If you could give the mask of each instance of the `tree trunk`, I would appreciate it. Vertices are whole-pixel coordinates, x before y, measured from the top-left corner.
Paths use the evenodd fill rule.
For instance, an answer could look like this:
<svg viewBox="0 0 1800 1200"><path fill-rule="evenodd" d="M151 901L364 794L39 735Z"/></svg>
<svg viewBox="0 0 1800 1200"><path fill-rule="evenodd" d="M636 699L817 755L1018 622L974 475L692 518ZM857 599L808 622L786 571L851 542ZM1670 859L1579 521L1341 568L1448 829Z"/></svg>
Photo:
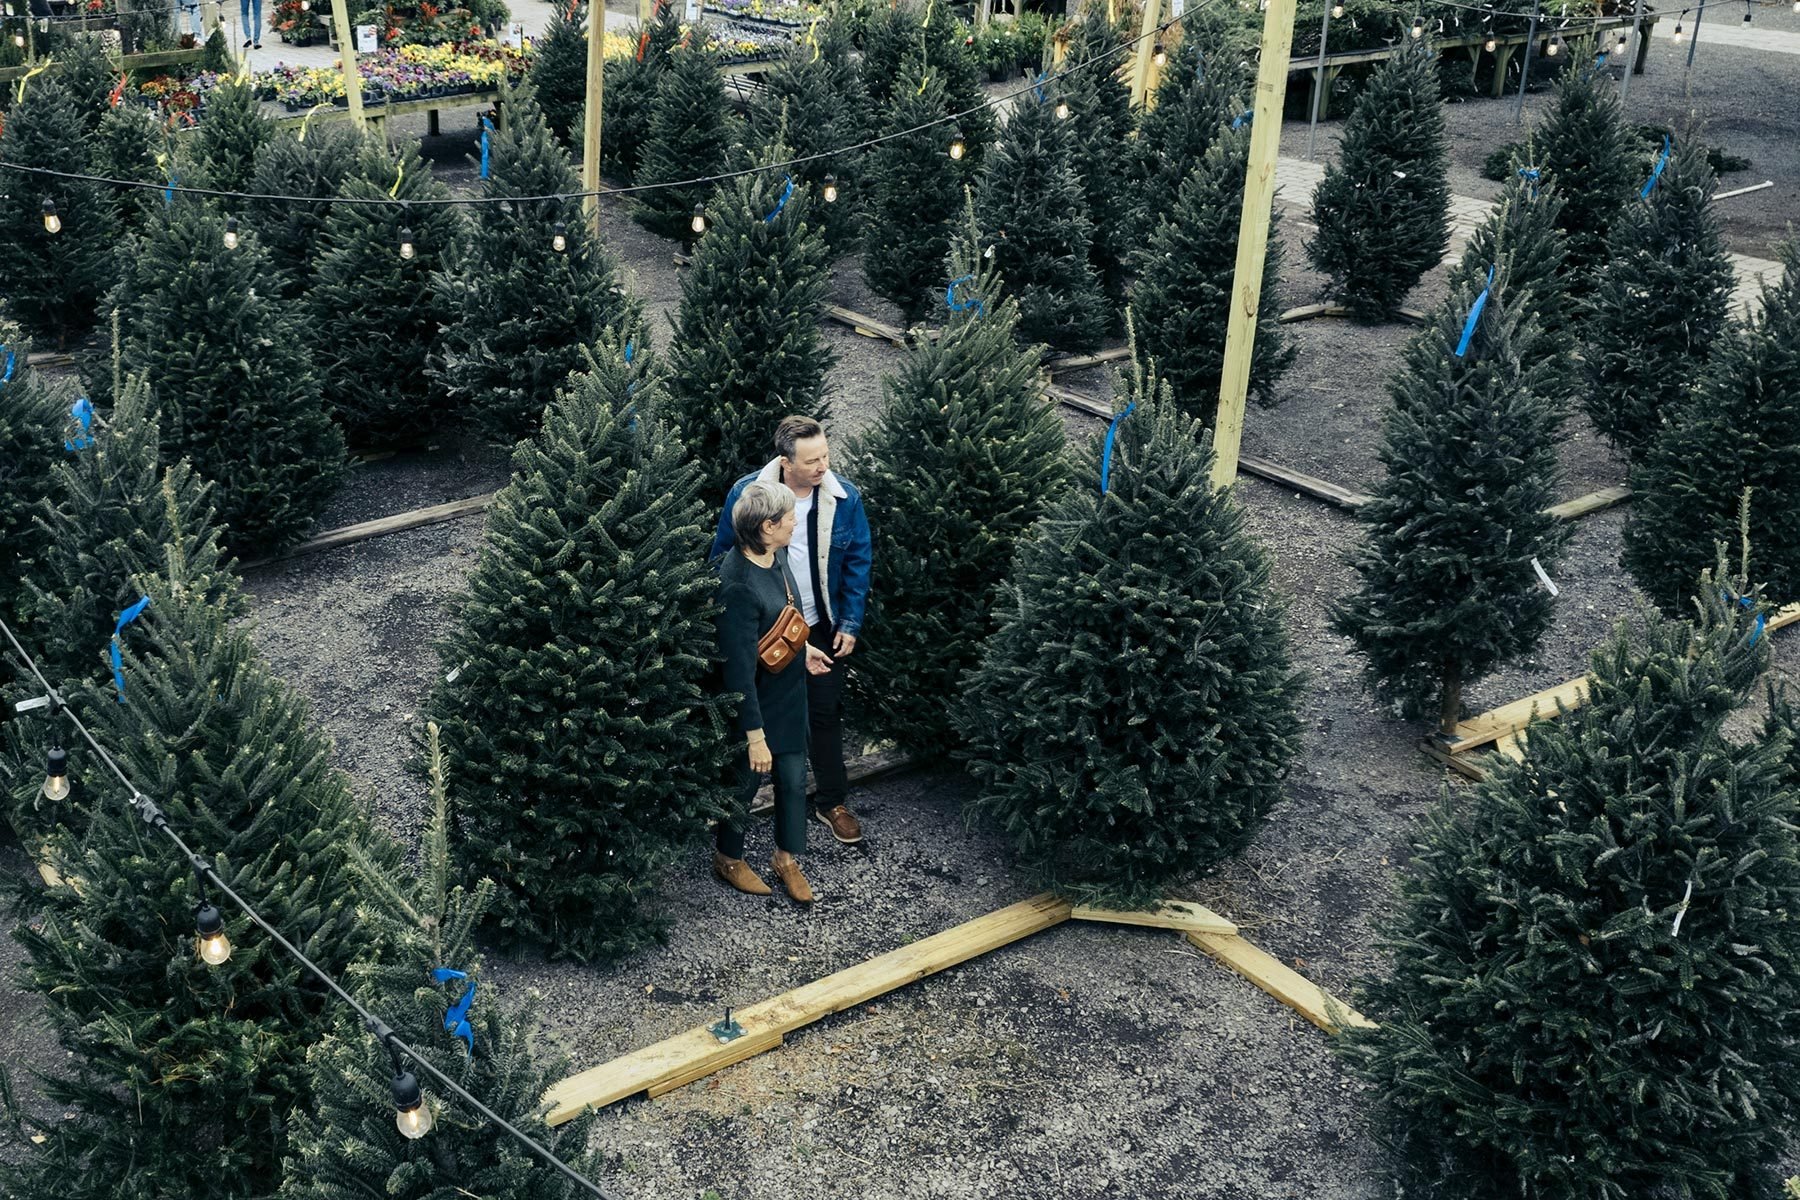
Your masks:
<svg viewBox="0 0 1800 1200"><path fill-rule="evenodd" d="M1446 665L1441 685L1440 736L1446 738L1453 737L1460 714L1462 686L1460 671L1453 666Z"/></svg>

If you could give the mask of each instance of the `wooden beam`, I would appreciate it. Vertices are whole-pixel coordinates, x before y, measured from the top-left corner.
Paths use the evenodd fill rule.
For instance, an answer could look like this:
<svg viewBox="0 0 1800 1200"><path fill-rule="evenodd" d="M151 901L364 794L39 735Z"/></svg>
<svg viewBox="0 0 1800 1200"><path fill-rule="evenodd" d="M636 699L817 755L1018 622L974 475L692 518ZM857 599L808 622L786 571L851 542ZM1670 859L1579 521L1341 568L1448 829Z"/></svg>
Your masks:
<svg viewBox="0 0 1800 1200"><path fill-rule="evenodd" d="M1045 371L1053 374L1058 372L1079 370L1127 359L1130 352L1128 347L1117 347L1090 354L1073 355L1065 354L1052 355L1041 364Z"/></svg>
<svg viewBox="0 0 1800 1200"><path fill-rule="evenodd" d="M1440 743L1447 754L1458 755L1488 745L1527 726L1535 715L1551 718L1580 706L1587 697L1588 676L1584 676L1510 703L1457 724L1455 737Z"/></svg>
<svg viewBox="0 0 1800 1200"><path fill-rule="evenodd" d="M1193 932L1235 935L1239 928L1232 922L1202 905L1178 900L1164 900L1153 908L1142 910L1118 910L1078 904L1071 909L1071 918L1078 920Z"/></svg>
<svg viewBox="0 0 1800 1200"><path fill-rule="evenodd" d="M1161 16L1162 0L1143 0L1140 33L1134 56L1130 86L1130 102L1133 107L1141 108L1147 107L1150 93L1151 61Z"/></svg>
<svg viewBox="0 0 1800 1200"><path fill-rule="evenodd" d="M306 541L270 556L240 564L241 571L288 559L335 548L385 535L428 526L484 512L492 503L497 493L488 493L326 531Z"/></svg>
<svg viewBox="0 0 1800 1200"><path fill-rule="evenodd" d="M588 222L590 235L597 240L600 236L600 207L598 194L601 186L600 171L603 105L605 36L605 8L603 4L589 6L588 21L582 173L583 211Z"/></svg>
<svg viewBox="0 0 1800 1200"><path fill-rule="evenodd" d="M1770 615L1765 627L1765 632L1770 633L1800 621L1800 601L1783 607Z"/></svg>
<svg viewBox="0 0 1800 1200"><path fill-rule="evenodd" d="M1427 738L1419 743L1419 749L1429 758L1473 782L1480 782L1486 779L1488 771L1473 760L1478 756L1453 755L1445 750L1431 738Z"/></svg>
<svg viewBox="0 0 1800 1200"><path fill-rule="evenodd" d="M849 327L858 334L868 337L886 340L903 349L909 348L910 344L905 331L873 318L836 305L829 305L823 310L826 317Z"/></svg>
<svg viewBox="0 0 1800 1200"><path fill-rule="evenodd" d="M1185 935L1192 944L1293 1009L1320 1028L1334 1033L1343 1028L1376 1028L1375 1024L1240 936L1190 932ZM1270 0L1272 5L1281 0Z"/></svg>
<svg viewBox="0 0 1800 1200"><path fill-rule="evenodd" d="M340 64L345 86L348 117L361 132L366 128L359 71L357 65L357 55L348 7L346 0L339 0L331 5L334 25L340 44Z"/></svg>
<svg viewBox="0 0 1800 1200"><path fill-rule="evenodd" d="M547 1123L561 1125L587 1111L671 1085L673 1081L691 1082L748 1056L740 1043L753 1038L765 1050L794 1030L1068 920L1070 905L1046 892L733 1013L745 1036L723 1044L704 1025L564 1079L551 1087L544 1096Z"/></svg>
<svg viewBox="0 0 1800 1200"><path fill-rule="evenodd" d="M720 1054L707 1056L706 1061L685 1072L664 1079L646 1089L647 1096L653 1099L678 1089L725 1068L775 1048L783 1043L784 1037L779 1031L756 1036L747 1035L725 1044Z"/></svg>
<svg viewBox="0 0 1800 1200"><path fill-rule="evenodd" d="M1571 520L1610 508L1630 499L1632 492L1628 486L1616 485L1557 504L1546 510L1549 515L1565 520Z"/></svg>
<svg viewBox="0 0 1800 1200"><path fill-rule="evenodd" d="M1355 318L1355 313L1348 306L1326 303L1317 303L1289 309L1282 312L1278 318L1279 323L1288 324L1319 318ZM1423 325L1428 319L1427 314L1417 309L1402 307L1397 309L1395 315L1410 324Z"/></svg>
<svg viewBox="0 0 1800 1200"><path fill-rule="evenodd" d="M1274 196L1281 127L1297 0L1266 0L1252 122L1218 404L1212 439L1214 455L1211 482L1218 490L1233 484L1236 478Z"/></svg>
<svg viewBox="0 0 1800 1200"><path fill-rule="evenodd" d="M1113 414L1110 403L1100 401L1081 393L1053 384L1048 384L1043 388L1043 393L1047 399L1088 414L1110 420Z"/></svg>
<svg viewBox="0 0 1800 1200"><path fill-rule="evenodd" d="M1292 490L1352 511L1369 502L1370 496L1290 469L1258 456L1240 455L1237 469L1242 473L1265 479Z"/></svg>

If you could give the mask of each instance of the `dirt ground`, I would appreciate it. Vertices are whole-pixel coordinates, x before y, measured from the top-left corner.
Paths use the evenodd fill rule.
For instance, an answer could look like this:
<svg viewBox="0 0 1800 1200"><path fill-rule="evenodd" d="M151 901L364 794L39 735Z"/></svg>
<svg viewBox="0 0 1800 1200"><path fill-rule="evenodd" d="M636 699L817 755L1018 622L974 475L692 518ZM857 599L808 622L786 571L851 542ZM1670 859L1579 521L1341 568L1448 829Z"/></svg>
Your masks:
<svg viewBox="0 0 1800 1200"><path fill-rule="evenodd" d="M1160 1197L1367 1200L1391 1194L1364 1119L1372 1098L1334 1062L1327 1037L1169 932L1068 923L794 1034L782 1048L659 1099L618 1105L598 1118L603 1183L621 1198L1016 1198ZM668 880L663 899L673 923L669 945L611 970L491 958L487 971L502 997L542 992L552 1032L585 1068L1029 895L998 840L963 823L964 778L936 769L857 788L851 800L871 834L864 849L839 848L815 828L806 865L822 898L813 911L744 898L714 883L700 854ZM1413 749L1421 730L1380 711L1358 685L1358 662L1328 629L1328 606L1354 583L1343 558L1358 536L1351 516L1262 481L1245 478L1239 489L1253 531L1273 556L1297 662L1308 672L1305 750L1283 803L1243 855L1183 891L1238 921L1252 940L1343 997L1382 966L1374 926L1391 899L1419 815L1458 784ZM435 660L432 647L479 549L481 522L462 520L250 571L256 640L275 668L309 697L342 762L392 831L416 839L426 796L404 766ZM1245 450L1360 490L1373 486L1385 381L1407 329L1317 321L1291 327L1301 353L1276 406L1248 414ZM1702 45L1691 101L1721 143L1754 164L1731 183L1775 179L1777 188L1721 204L1733 250L1770 258L1800 191L1800 57ZM1622 510L1586 517L1554 575L1562 590L1556 624L1533 659L1473 685L1466 702L1475 712L1568 679L1635 598L1617 563ZM449 439L434 450L361 466L321 523L332 527L493 489L507 478L503 453ZM839 362L833 374L834 433L852 433L869 421L899 350L827 325ZM1472 101L1449 108L1459 195L1492 195L1478 168L1493 144L1515 138L1511 102ZM605 228L649 310L671 310L680 293L668 246L609 208ZM1672 120L1683 106L1677 49L1659 40L1631 95L1634 120ZM1623 481L1622 466L1579 417L1570 419L1563 496ZM14 1066L56 1062L62 1051L30 1028L32 996L0 993L0 1022ZM1284 305L1315 301L1321 281L1305 266L1290 212ZM839 264L838 302L892 320L861 285L854 261ZM460 130L431 146L446 177L464 179ZM1775 640L1776 672L1793 676L1800 639ZM750 860L764 863L771 848L767 827L752 832ZM1442 294L1441 270L1412 299L1425 308ZM1071 437L1094 437L1099 422L1069 413ZM1800 30L1800 19L1765 7L1757 20ZM1306 127L1289 123L1284 150L1300 154ZM1068 376L1064 384L1101 394L1103 380ZM1340 130L1321 127L1321 159Z"/></svg>

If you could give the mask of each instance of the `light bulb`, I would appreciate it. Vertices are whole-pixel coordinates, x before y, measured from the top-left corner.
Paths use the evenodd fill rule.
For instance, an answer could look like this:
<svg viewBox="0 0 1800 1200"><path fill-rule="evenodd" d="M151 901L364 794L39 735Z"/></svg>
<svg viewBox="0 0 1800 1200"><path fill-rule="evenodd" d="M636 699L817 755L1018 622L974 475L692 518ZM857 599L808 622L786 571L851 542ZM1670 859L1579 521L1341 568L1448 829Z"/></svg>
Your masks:
<svg viewBox="0 0 1800 1200"><path fill-rule="evenodd" d="M26 41L24 34L15 34L13 39L16 47L20 48L24 48Z"/></svg>
<svg viewBox="0 0 1800 1200"><path fill-rule="evenodd" d="M210 966L218 966L230 959L232 947L224 928L222 916L218 908L204 901L196 910L195 923L197 937L196 948L200 958Z"/></svg>
<svg viewBox="0 0 1800 1200"><path fill-rule="evenodd" d="M1484 44L1484 50L1491 53L1497 49L1497 40L1495 36L1490 34L1487 38Z"/></svg>
<svg viewBox="0 0 1800 1200"><path fill-rule="evenodd" d="M553 250L560 253L567 250L567 228L565 222L557 221L554 226L552 244Z"/></svg>
<svg viewBox="0 0 1800 1200"><path fill-rule="evenodd" d="M403 1071L395 1076L392 1082L392 1094L396 1109L396 1125L400 1133L409 1140L420 1139L430 1132L434 1123L430 1108L424 1102L422 1092L415 1076L411 1072Z"/></svg>
<svg viewBox="0 0 1800 1200"><path fill-rule="evenodd" d="M1331 7L1330 14L1333 19L1341 18L1344 14L1345 8L1342 3L1337 3Z"/></svg>
<svg viewBox="0 0 1800 1200"><path fill-rule="evenodd" d="M1545 52L1547 57L1556 57L1560 52L1562 41L1559 35L1551 39L1546 48Z"/></svg>
<svg viewBox="0 0 1800 1200"><path fill-rule="evenodd" d="M67 752L61 748L53 748L48 752L45 778L41 791L44 798L53 802L58 802L67 798L70 793L70 785L67 772Z"/></svg>
<svg viewBox="0 0 1800 1200"><path fill-rule="evenodd" d="M956 161L962 160L966 152L966 148L963 134L959 129L953 136L949 146L949 156Z"/></svg>
<svg viewBox="0 0 1800 1200"><path fill-rule="evenodd" d="M62 228L62 222L56 211L54 203L49 200L45 200L42 208L44 229L51 234L58 234Z"/></svg>
<svg viewBox="0 0 1800 1200"><path fill-rule="evenodd" d="M706 218L703 204L696 203L690 223L690 229L696 235L704 234L706 227Z"/></svg>
<svg viewBox="0 0 1800 1200"><path fill-rule="evenodd" d="M1672 40L1677 44L1685 40L1685 32L1682 24L1678 21L1674 29Z"/></svg>
<svg viewBox="0 0 1800 1200"><path fill-rule="evenodd" d="M1628 48L1628 36L1624 31L1620 31L1617 38L1616 45L1616 53L1622 54L1626 52Z"/></svg>
<svg viewBox="0 0 1800 1200"><path fill-rule="evenodd" d="M1167 58L1167 52L1164 44L1160 42L1156 42L1153 47L1152 60L1155 65L1160 68L1166 64Z"/></svg>
<svg viewBox="0 0 1800 1200"><path fill-rule="evenodd" d="M412 230L408 227L403 227L399 232L399 249L400 257L404 260L412 260L415 256L414 235Z"/></svg>
<svg viewBox="0 0 1800 1200"><path fill-rule="evenodd" d="M1794 0L1792 7L1793 12L1800 15L1800 0Z"/></svg>
<svg viewBox="0 0 1800 1200"><path fill-rule="evenodd" d="M236 217L227 217L223 239L224 246L229 250L235 250L239 245L238 224Z"/></svg>
<svg viewBox="0 0 1800 1200"><path fill-rule="evenodd" d="M1425 23L1423 17L1415 17L1410 30L1410 36L1416 40L1422 38L1425 28Z"/></svg>
<svg viewBox="0 0 1800 1200"><path fill-rule="evenodd" d="M824 200L828 203L835 203L838 199L839 193L838 182L835 174L827 174L823 180L823 192Z"/></svg>
<svg viewBox="0 0 1800 1200"><path fill-rule="evenodd" d="M1064 99L1059 101L1055 108L1054 115L1060 120L1067 120L1070 116L1071 111L1068 102Z"/></svg>
<svg viewBox="0 0 1800 1200"><path fill-rule="evenodd" d="M1743 20L1743 24L1752 24L1752 13L1748 5L1747 5Z"/></svg>

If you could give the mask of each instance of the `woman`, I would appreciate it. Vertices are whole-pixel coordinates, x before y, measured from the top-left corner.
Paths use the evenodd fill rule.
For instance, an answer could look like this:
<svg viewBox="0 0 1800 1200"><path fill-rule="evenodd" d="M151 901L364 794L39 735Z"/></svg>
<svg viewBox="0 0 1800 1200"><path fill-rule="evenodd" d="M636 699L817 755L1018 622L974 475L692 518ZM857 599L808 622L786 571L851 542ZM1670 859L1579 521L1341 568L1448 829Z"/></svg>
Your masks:
<svg viewBox="0 0 1800 1200"><path fill-rule="evenodd" d="M806 827L805 769L809 745L806 676L796 663L774 673L761 666L757 645L797 595L785 554L796 525L795 499L788 486L757 481L746 487L730 514L737 547L720 562L722 615L717 620L726 691L741 696L738 725L747 742L737 760L740 811L748 812L765 772L774 774L776 851L770 864L795 902L812 903L814 896L794 856L805 849ZM740 825L722 821L717 828L714 870L721 879L748 895L771 895L771 888L743 861L744 831ZM806 647L805 672L828 673L832 659L810 644Z"/></svg>

